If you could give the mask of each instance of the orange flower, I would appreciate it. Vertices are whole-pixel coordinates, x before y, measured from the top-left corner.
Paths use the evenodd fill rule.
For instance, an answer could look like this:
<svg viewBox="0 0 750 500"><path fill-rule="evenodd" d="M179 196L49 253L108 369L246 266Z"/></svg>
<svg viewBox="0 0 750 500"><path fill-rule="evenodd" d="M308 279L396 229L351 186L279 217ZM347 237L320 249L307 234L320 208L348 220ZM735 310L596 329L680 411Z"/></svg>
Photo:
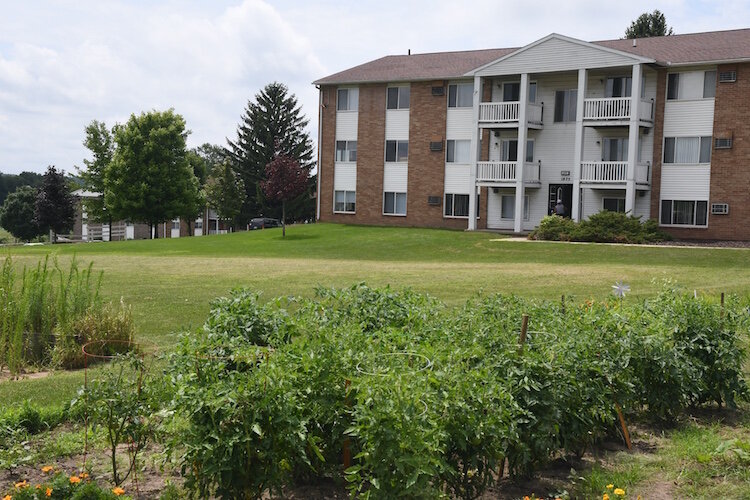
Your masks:
<svg viewBox="0 0 750 500"><path fill-rule="evenodd" d="M25 481L22 481L14 484L16 489L20 489L28 487L28 481L24 480Z"/></svg>
<svg viewBox="0 0 750 500"><path fill-rule="evenodd" d="M41 490L42 486L41 484L37 484L36 487L37 490Z"/></svg>
<svg viewBox="0 0 750 500"><path fill-rule="evenodd" d="M89 476L89 474L85 472L83 472L78 476L82 479L87 479Z"/></svg>
<svg viewBox="0 0 750 500"><path fill-rule="evenodd" d="M42 472L47 473L48 473L54 470L54 467L50 465L48 465L41 468Z"/></svg>
<svg viewBox="0 0 750 500"><path fill-rule="evenodd" d="M2 500L12 500L12 496L11 495L7 495L3 497Z"/></svg>
<svg viewBox="0 0 750 500"><path fill-rule="evenodd" d="M112 489L113 494L114 494L117 496L123 495L125 492L125 490L119 486Z"/></svg>
<svg viewBox="0 0 750 500"><path fill-rule="evenodd" d="M47 497L51 497L52 491L53 491L52 488L47 487L46 490L45 494Z"/></svg>
<svg viewBox="0 0 750 500"><path fill-rule="evenodd" d="M81 479L77 476L71 476L69 480L69 481L71 484L75 484L80 483Z"/></svg>

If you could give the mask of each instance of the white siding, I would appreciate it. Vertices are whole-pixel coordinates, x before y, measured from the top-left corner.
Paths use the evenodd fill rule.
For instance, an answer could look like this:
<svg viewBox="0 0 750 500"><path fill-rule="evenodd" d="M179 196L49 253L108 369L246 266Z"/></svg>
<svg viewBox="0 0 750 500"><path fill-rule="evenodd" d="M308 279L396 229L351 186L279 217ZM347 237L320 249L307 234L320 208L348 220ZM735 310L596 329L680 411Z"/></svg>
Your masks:
<svg viewBox="0 0 750 500"><path fill-rule="evenodd" d="M354 111L339 111L336 115L336 140L357 140L358 124L358 112Z"/></svg>
<svg viewBox="0 0 750 500"><path fill-rule="evenodd" d="M613 53L605 49L590 45L553 37L521 52L510 56L485 68L476 74L483 76L572 70L594 67L610 67L631 65L639 61L634 58L623 54Z"/></svg>
<svg viewBox="0 0 750 500"><path fill-rule="evenodd" d="M708 136L712 135L713 129L714 107L714 99L700 99L684 101L679 100L667 101L665 105L664 122L664 137L690 136Z"/></svg>
<svg viewBox="0 0 750 500"><path fill-rule="evenodd" d="M471 167L468 165L460 165L446 164L445 171L445 184L444 193L462 194L469 194L471 191L471 175L470 177Z"/></svg>
<svg viewBox="0 0 750 500"><path fill-rule="evenodd" d="M409 109L404 109L402 110L386 110L385 134L386 140L407 140L409 137Z"/></svg>
<svg viewBox="0 0 750 500"><path fill-rule="evenodd" d="M547 215L547 203L549 189L547 185L542 187L543 188L535 189L526 188L526 195L529 196L529 221L522 221L522 230L532 230L537 226L543 217Z"/></svg>
<svg viewBox="0 0 750 500"><path fill-rule="evenodd" d="M674 200L708 200L710 188L710 167L706 165L688 166L677 166L663 165L661 173L661 199Z"/></svg>
<svg viewBox="0 0 750 500"><path fill-rule="evenodd" d="M472 136L472 129L474 125L472 118L473 108L449 108L447 112L446 133L446 139L466 139L470 140Z"/></svg>
<svg viewBox="0 0 750 500"><path fill-rule="evenodd" d="M334 190L339 190L356 191L356 179L357 175L356 164L352 163L335 163L334 180Z"/></svg>
<svg viewBox="0 0 750 500"><path fill-rule="evenodd" d="M400 163L387 163L384 168L384 181L383 188L384 192L407 192L407 178L408 168L406 164Z"/></svg>
<svg viewBox="0 0 750 500"><path fill-rule="evenodd" d="M646 222L645 221L650 218L651 191L638 191L635 199L634 214L636 217L640 217L642 222Z"/></svg>
<svg viewBox="0 0 750 500"><path fill-rule="evenodd" d="M501 196L504 194L514 194L516 190L503 188L504 189L498 189L496 194L493 189L488 189L487 222L487 228L494 229L513 230L514 226L514 219L502 219L501 215Z"/></svg>

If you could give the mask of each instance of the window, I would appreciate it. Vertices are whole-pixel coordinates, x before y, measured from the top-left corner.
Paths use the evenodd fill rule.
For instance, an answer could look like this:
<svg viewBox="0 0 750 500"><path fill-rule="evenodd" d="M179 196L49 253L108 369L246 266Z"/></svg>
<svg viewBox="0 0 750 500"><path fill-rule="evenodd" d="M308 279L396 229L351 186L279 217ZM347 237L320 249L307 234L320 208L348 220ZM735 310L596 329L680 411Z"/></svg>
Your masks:
<svg viewBox="0 0 750 500"><path fill-rule="evenodd" d="M606 97L630 97L632 88L632 77L607 77L605 92Z"/></svg>
<svg viewBox="0 0 750 500"><path fill-rule="evenodd" d="M502 144L501 161L517 161L518 155L518 143L517 139L511 139L507 140L503 140ZM534 147L534 143L533 139L527 140L526 155L526 162L533 162Z"/></svg>
<svg viewBox="0 0 750 500"><path fill-rule="evenodd" d="M447 140L447 147L446 162L453 163L468 164L470 160L470 148L471 140Z"/></svg>
<svg viewBox="0 0 750 500"><path fill-rule="evenodd" d="M465 84L459 84L449 85L448 100L448 108L469 108L473 106L473 83L467 83Z"/></svg>
<svg viewBox="0 0 750 500"><path fill-rule="evenodd" d="M505 194L501 196L501 219L515 219L515 194ZM529 195L524 196L523 219L528 221L529 217Z"/></svg>
<svg viewBox="0 0 750 500"><path fill-rule="evenodd" d="M622 162L628 160L628 138L612 138L604 137L602 143L602 161L613 161Z"/></svg>
<svg viewBox="0 0 750 500"><path fill-rule="evenodd" d="M677 225L700 226L707 226L707 211L708 201L661 200L661 210L660 221L661 225Z"/></svg>
<svg viewBox="0 0 750 500"><path fill-rule="evenodd" d="M711 136L703 137L666 137L664 144L664 164L703 164L710 163L711 149Z"/></svg>
<svg viewBox="0 0 750 500"><path fill-rule="evenodd" d="M338 89L337 96L337 111L358 111L358 88L345 88L343 89Z"/></svg>
<svg viewBox="0 0 750 500"><path fill-rule="evenodd" d="M334 212L350 213L354 213L356 205L356 191L344 191L338 190L333 194L335 195L334 206Z"/></svg>
<svg viewBox="0 0 750 500"><path fill-rule="evenodd" d="M531 103L536 103L537 83L532 81L529 85L528 98L528 102Z"/></svg>
<svg viewBox="0 0 750 500"><path fill-rule="evenodd" d="M444 212L444 217L464 217L468 218L469 212L469 194L457 194L445 193ZM480 194L477 194L476 201L476 218L479 219Z"/></svg>
<svg viewBox="0 0 750 500"><path fill-rule="evenodd" d="M386 192L384 194L384 207L383 212L387 215L406 215L406 193Z"/></svg>
<svg viewBox="0 0 750 500"><path fill-rule="evenodd" d="M336 141L336 162L356 162L357 158L357 141Z"/></svg>
<svg viewBox="0 0 750 500"><path fill-rule="evenodd" d="M408 109L410 102L410 88L405 86L401 87L389 87L387 90L387 109Z"/></svg>
<svg viewBox="0 0 750 500"><path fill-rule="evenodd" d="M203 227L203 218L199 218L195 220L195 229L202 229Z"/></svg>
<svg viewBox="0 0 750 500"><path fill-rule="evenodd" d="M577 89L573 89L569 90L564 90L556 91L555 96L555 105L554 122L573 122L576 120L577 98Z"/></svg>
<svg viewBox="0 0 750 500"><path fill-rule="evenodd" d="M520 82L514 82L510 83L503 83L503 102L514 102L520 100Z"/></svg>
<svg viewBox="0 0 750 500"><path fill-rule="evenodd" d="M172 219L171 229L175 230L179 230L180 228L180 220L181 219L177 218L173 220Z"/></svg>
<svg viewBox="0 0 750 500"><path fill-rule="evenodd" d="M408 141L386 141L386 162L408 162Z"/></svg>
<svg viewBox="0 0 750 500"><path fill-rule="evenodd" d="M706 71L704 74L703 95L703 98L715 98L716 89L717 71Z"/></svg>
<svg viewBox="0 0 750 500"><path fill-rule="evenodd" d="M667 100L674 100L679 99L679 73L673 73L668 75Z"/></svg>
<svg viewBox="0 0 750 500"><path fill-rule="evenodd" d="M625 213L625 198L603 198L603 210L608 211L614 212Z"/></svg>

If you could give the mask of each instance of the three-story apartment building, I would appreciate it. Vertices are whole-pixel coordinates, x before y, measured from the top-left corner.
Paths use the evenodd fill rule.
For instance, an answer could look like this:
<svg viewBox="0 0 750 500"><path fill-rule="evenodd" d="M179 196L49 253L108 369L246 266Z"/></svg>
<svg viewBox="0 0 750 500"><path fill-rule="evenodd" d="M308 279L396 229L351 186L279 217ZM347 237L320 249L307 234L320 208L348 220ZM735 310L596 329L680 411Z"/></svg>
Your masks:
<svg viewBox="0 0 750 500"><path fill-rule="evenodd" d="M679 237L701 239L750 239L750 58L750 29L640 39L585 42L553 33L520 49L498 49L384 57L316 81L320 90L318 204L318 219L347 223L506 230L518 233L533 229L546 214L560 212L579 221L601 210L615 210L658 220L663 228Z"/></svg>

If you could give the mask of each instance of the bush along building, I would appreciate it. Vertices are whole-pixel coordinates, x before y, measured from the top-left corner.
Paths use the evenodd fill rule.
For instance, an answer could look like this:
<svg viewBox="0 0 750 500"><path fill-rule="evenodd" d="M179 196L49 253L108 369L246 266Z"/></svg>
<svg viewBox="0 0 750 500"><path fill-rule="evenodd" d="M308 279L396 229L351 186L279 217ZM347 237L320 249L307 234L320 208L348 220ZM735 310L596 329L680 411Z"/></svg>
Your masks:
<svg viewBox="0 0 750 500"><path fill-rule="evenodd" d="M588 42L553 34L520 48L387 56L315 81L320 91L319 133L318 220L344 223L502 230L518 233L532 230L544 216L558 211L578 221L604 209L657 219L664 230L679 238L750 240L750 44L750 29L657 37Z"/></svg>

